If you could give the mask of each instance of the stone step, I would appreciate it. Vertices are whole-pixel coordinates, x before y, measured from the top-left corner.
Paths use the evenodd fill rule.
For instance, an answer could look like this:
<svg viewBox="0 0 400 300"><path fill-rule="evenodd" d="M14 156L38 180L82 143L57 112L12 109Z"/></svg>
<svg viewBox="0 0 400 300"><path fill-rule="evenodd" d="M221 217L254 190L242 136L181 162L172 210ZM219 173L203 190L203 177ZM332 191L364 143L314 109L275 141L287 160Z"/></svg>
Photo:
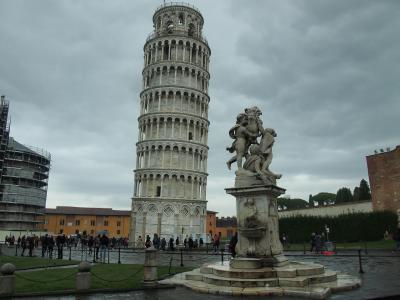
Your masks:
<svg viewBox="0 0 400 300"><path fill-rule="evenodd" d="M279 280L279 286L282 287L303 287L307 286L311 284L325 283L335 281L337 278L337 273L333 271L329 270L327 270L322 274L311 275L305 276L297 276L293 278L278 278Z"/></svg>
<svg viewBox="0 0 400 300"><path fill-rule="evenodd" d="M224 265L218 266L214 265L213 267L210 267L205 270L204 274L213 274L217 276L229 278L255 279L264 278L273 278L277 277L277 272L271 268L249 269L240 269L232 268L228 265Z"/></svg>
<svg viewBox="0 0 400 300"><path fill-rule="evenodd" d="M220 286L239 287L243 288L250 287L271 287L278 286L278 278L267 278L249 279L235 278L221 277L211 274L203 274L202 281L213 285Z"/></svg>
<svg viewBox="0 0 400 300"><path fill-rule="evenodd" d="M325 270L324 266L319 264L313 263L291 262L290 264L284 267L279 267L274 269L278 271L278 277L295 277L293 276L281 276L286 270L286 273L289 269L291 271L287 273L293 272L293 270L296 270L296 276L305 276L323 274Z"/></svg>

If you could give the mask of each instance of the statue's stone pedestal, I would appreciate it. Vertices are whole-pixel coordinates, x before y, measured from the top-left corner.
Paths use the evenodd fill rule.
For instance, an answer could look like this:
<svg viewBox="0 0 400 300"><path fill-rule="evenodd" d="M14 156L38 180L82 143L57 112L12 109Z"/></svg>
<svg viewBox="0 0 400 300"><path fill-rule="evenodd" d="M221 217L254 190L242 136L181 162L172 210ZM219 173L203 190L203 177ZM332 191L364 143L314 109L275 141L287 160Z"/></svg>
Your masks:
<svg viewBox="0 0 400 300"><path fill-rule="evenodd" d="M254 185L252 186L245 186L225 189L227 193L233 195L236 199L238 235L238 242L236 248L237 257L231 261L231 267L248 269L252 268L273 267L279 267L288 264L288 260L283 254L283 248L279 238L279 229L277 203L277 197L285 192L285 190L274 185Z"/></svg>
<svg viewBox="0 0 400 300"><path fill-rule="evenodd" d="M159 283L166 284L182 285L199 292L227 295L251 296L255 295L274 296L291 296L324 299L328 298L331 293L354 289L361 285L361 280L353 276L338 273L327 269L320 264L289 261L283 254L283 248L279 238L277 199L285 190L274 185L259 184L257 178L249 176L237 176L234 188L226 189L227 193L233 195L236 199L238 227L238 242L236 246L237 256L229 261L224 263L218 262L203 265L202 267L189 272L178 274L171 278L165 279Z"/></svg>

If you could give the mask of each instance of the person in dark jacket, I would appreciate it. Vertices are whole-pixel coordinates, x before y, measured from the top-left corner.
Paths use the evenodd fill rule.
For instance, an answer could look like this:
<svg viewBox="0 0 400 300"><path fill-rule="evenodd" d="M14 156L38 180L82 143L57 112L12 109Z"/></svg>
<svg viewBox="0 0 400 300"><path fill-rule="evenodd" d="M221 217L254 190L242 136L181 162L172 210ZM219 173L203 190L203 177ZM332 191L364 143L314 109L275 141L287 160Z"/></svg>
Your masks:
<svg viewBox="0 0 400 300"><path fill-rule="evenodd" d="M166 244L166 240L167 239L163 238L161 240L161 250L165 251L166 250L166 246L167 242Z"/></svg>
<svg viewBox="0 0 400 300"><path fill-rule="evenodd" d="M35 246L35 241L34 237L31 236L27 238L27 244L29 251L29 256L32 257L33 255L33 250Z"/></svg>
<svg viewBox="0 0 400 300"><path fill-rule="evenodd" d="M109 244L109 239L104 233L100 239L100 258L101 262L105 263L106 252L108 248Z"/></svg>
<svg viewBox="0 0 400 300"><path fill-rule="evenodd" d="M238 236L237 231L233 237L232 235L232 237L229 244L229 250L230 252L232 257L235 257L236 255L236 247L238 240Z"/></svg>
<svg viewBox="0 0 400 300"><path fill-rule="evenodd" d="M45 257L47 251L48 245L48 236L46 233L43 237L42 235L40 239L41 241L42 253L42 257Z"/></svg>
<svg viewBox="0 0 400 300"><path fill-rule="evenodd" d="M52 256L55 243L53 236L48 236L48 240L47 242L48 248L49 258L52 259Z"/></svg>
<svg viewBox="0 0 400 300"><path fill-rule="evenodd" d="M21 247L22 249L21 256L24 256L24 253L27 247L27 243L25 235L21 238Z"/></svg>
<svg viewBox="0 0 400 300"><path fill-rule="evenodd" d="M174 240L172 236L169 240L169 250L174 251Z"/></svg>

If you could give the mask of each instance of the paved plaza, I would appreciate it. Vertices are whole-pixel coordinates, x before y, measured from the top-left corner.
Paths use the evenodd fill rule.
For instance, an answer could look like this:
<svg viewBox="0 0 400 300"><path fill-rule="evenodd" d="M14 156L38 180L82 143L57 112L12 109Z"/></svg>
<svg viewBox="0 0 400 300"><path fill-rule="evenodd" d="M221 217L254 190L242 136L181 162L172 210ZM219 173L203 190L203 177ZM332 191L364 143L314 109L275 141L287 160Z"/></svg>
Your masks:
<svg viewBox="0 0 400 300"><path fill-rule="evenodd" d="M353 291L335 294L329 299L372 299L385 296L400 295L400 283L399 279L400 269L400 254L394 254L390 251L374 251L370 250L367 255L363 252L362 261L362 266L365 273L359 275L359 265L356 251L349 251L340 253L336 256L309 255L309 254L304 255L300 252L287 252L288 258L292 260L318 263L322 264L327 268L352 275L359 276L362 280L362 287ZM96 294L85 296L39 297L35 299L60 299L64 300L77 299L87 300L98 299L161 299L166 300L189 298L193 300L204 299L205 295L196 293L184 288L179 287L175 289L168 289L135 291L126 293L104 294ZM209 253L194 253L183 251L183 262L185 266L191 266L196 267L209 262L221 261L221 255ZM121 263L125 264L129 263L142 264L144 260L144 253L121 250ZM172 259L172 265L180 265L180 250L173 253L168 252L160 253L159 258L160 265L168 265ZM207 299L231 299L232 297L213 295L207 295ZM112 252L110 255L110 262L116 263L118 259L118 252ZM76 259L80 260L82 253L71 251L72 259ZM267 299L293 299L293 297L270 297ZM5 251L9 256L13 253L11 248ZM261 299L256 297L246 297L246 299ZM224 261L228 257L224 255ZM240 300L241 297L234 297ZM63 256L68 259L68 255ZM85 259L85 252L83 256Z"/></svg>

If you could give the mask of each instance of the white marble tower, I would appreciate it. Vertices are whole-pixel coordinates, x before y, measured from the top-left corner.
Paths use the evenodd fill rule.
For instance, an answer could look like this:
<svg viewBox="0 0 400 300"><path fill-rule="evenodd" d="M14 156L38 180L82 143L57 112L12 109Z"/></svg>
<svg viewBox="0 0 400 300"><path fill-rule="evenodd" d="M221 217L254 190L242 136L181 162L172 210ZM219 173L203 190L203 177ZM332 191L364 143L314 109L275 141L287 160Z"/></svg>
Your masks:
<svg viewBox="0 0 400 300"><path fill-rule="evenodd" d="M153 16L154 31L147 37L144 47L143 89L140 95L139 138L137 144L137 156L134 183L134 194L132 200L132 213L130 243L136 242L138 237L152 236L155 232L164 238L193 236L195 238L205 237L207 166L208 147L207 142L209 124L208 117L208 107L209 103L208 86L210 75L208 71L211 51L206 40L202 34L204 20L200 12L192 6L180 3L167 3L157 8Z"/></svg>

